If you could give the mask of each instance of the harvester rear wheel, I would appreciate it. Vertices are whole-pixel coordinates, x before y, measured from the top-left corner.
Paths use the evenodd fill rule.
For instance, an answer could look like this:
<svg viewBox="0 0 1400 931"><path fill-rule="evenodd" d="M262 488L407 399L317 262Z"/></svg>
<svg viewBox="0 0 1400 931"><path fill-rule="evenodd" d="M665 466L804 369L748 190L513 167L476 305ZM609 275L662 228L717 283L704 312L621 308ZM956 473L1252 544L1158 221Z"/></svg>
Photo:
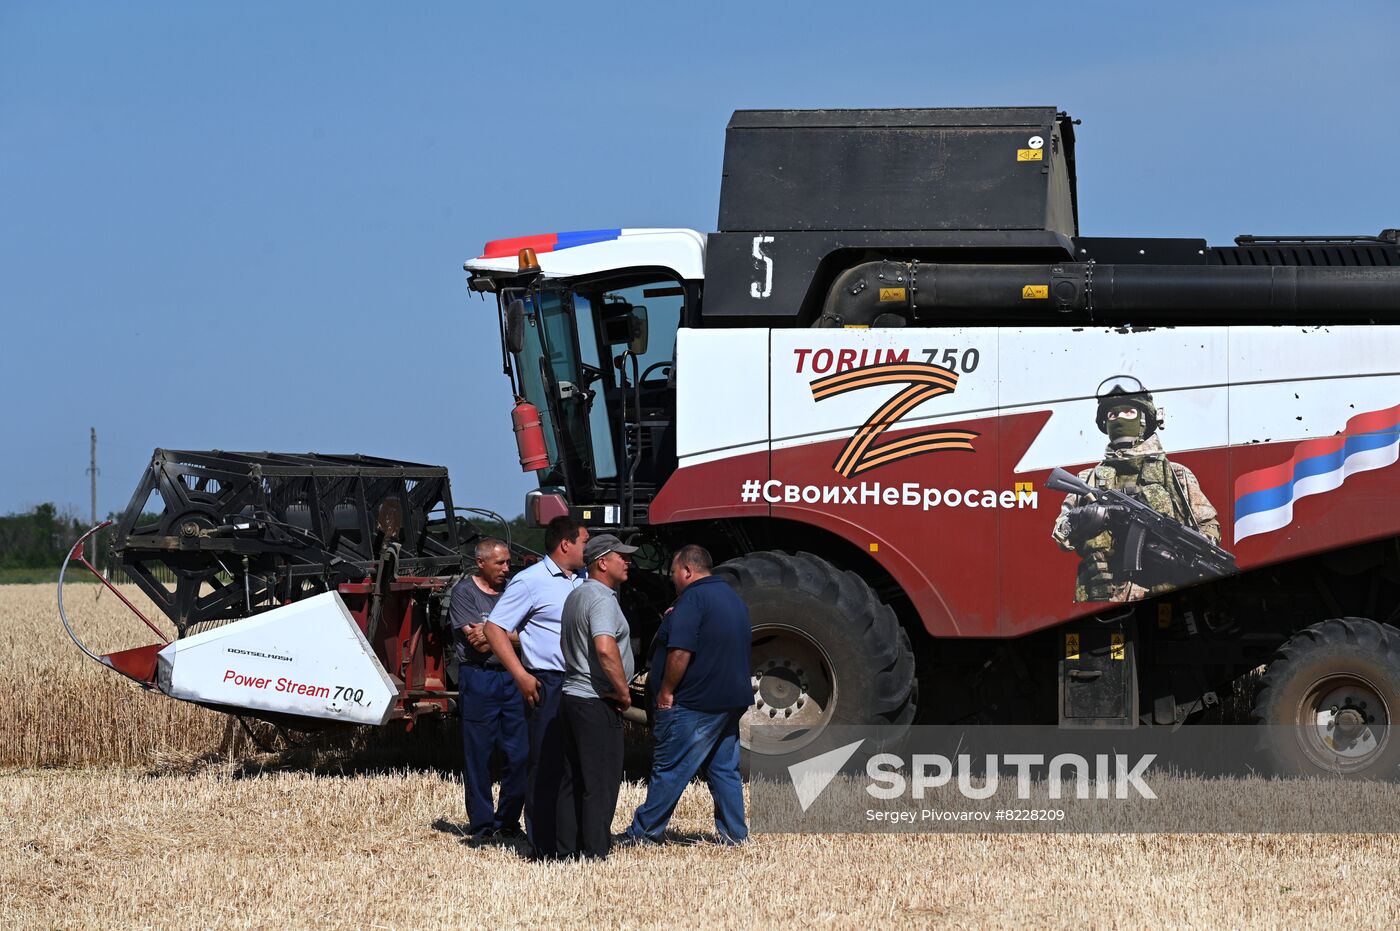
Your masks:
<svg viewBox="0 0 1400 931"><path fill-rule="evenodd" d="M1400 763L1400 735L1391 734L1389 726L1400 712L1400 629L1368 619L1349 617L1326 620L1298 632L1279 649L1265 672L1252 716L1267 727L1262 739L1265 752L1279 774L1310 775L1333 773L1376 778L1394 776Z"/></svg>
<svg viewBox="0 0 1400 931"><path fill-rule="evenodd" d="M755 701L741 724L741 741L748 754L783 755L806 747L828 724L907 726L914 716L916 697L913 654L908 636L894 614L856 573L841 570L813 554L769 551L750 554L716 566L715 573L736 589L748 605L753 633L752 680ZM751 727L762 724L794 726L783 739L754 739Z"/></svg>

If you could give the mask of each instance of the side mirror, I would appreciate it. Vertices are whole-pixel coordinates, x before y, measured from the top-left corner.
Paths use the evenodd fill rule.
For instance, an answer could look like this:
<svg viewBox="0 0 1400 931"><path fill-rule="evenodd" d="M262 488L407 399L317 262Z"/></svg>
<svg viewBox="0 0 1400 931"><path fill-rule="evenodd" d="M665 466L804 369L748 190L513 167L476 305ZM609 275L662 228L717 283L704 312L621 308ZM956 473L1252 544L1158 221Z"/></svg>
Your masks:
<svg viewBox="0 0 1400 931"><path fill-rule="evenodd" d="M505 340L508 351L512 354L517 354L522 350L524 341L525 313L525 305L522 299L515 299L508 306L505 313Z"/></svg>
<svg viewBox="0 0 1400 931"><path fill-rule="evenodd" d="M647 311L646 306L636 306L629 316L630 326L629 350L636 356L640 356L646 354L648 343L648 334Z"/></svg>

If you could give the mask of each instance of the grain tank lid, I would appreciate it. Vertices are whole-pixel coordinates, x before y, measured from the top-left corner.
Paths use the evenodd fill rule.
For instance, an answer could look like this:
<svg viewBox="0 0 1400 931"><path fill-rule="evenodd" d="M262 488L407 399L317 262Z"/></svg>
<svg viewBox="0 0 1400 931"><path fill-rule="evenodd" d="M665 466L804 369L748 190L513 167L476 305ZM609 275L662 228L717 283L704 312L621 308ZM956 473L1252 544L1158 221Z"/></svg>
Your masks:
<svg viewBox="0 0 1400 931"><path fill-rule="evenodd" d="M1062 116L1055 107L1036 107L986 108L892 108L882 109L738 110L733 113L727 129L950 127L1049 128Z"/></svg>
<svg viewBox="0 0 1400 931"><path fill-rule="evenodd" d="M1079 232L1072 121L1054 106L993 108L774 110L735 111L727 127L718 227L719 233L984 231L1049 232L1071 237ZM860 237L841 239L847 249L867 246Z"/></svg>

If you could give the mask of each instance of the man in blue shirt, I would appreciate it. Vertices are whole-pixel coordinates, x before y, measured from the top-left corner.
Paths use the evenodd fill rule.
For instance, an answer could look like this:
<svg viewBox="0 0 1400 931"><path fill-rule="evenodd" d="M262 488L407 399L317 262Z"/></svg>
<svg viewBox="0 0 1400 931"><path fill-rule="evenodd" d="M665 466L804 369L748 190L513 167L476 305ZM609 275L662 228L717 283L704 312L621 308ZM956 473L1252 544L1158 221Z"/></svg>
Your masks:
<svg viewBox="0 0 1400 931"><path fill-rule="evenodd" d="M548 859L556 856L556 806L563 770L564 746L560 713L564 666L561 643L561 621L564 602L575 587L582 584L587 529L570 517L562 516L551 520L545 528L546 558L518 573L508 584L499 602L491 611L484 629L492 651L512 678L525 702L530 747L525 806L526 832L535 857ZM518 632L522 657L517 657L509 635Z"/></svg>
<svg viewBox="0 0 1400 931"><path fill-rule="evenodd" d="M739 721L753 700L750 667L751 628L747 607L730 585L711 575L711 554L697 545L685 545L674 555L670 573L679 596L657 632L647 685L653 699L654 761L646 799L636 812L627 833L632 843L659 842L687 783L698 773L704 776L714 801L716 829L722 842L738 844L748 838L739 765Z"/></svg>

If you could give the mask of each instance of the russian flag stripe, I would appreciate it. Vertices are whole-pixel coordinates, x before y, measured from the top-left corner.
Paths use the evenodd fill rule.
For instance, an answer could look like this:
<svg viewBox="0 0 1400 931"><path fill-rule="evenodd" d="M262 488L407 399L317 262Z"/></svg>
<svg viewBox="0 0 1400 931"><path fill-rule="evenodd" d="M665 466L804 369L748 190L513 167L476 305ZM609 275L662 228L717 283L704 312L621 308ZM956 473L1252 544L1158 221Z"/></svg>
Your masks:
<svg viewBox="0 0 1400 931"><path fill-rule="evenodd" d="M1243 495L1236 502L1236 517L1283 506L1292 496L1293 484L1306 479L1343 469L1347 460L1358 453L1394 445L1400 437L1400 431L1385 432L1346 438L1344 445L1332 453L1304 459L1292 464L1292 478L1290 482L1271 488Z"/></svg>
<svg viewBox="0 0 1400 931"><path fill-rule="evenodd" d="M619 238L621 229L601 229L558 233L555 247L556 251L560 249L600 242L610 241Z"/></svg>
<svg viewBox="0 0 1400 931"><path fill-rule="evenodd" d="M1236 481L1235 524L1234 538L1237 543L1247 537L1280 529L1292 523L1292 503L1306 496L1335 490L1352 474L1387 467L1400 459L1400 405L1389 409L1364 413L1350 419L1343 434L1298 443L1288 461L1243 475Z"/></svg>
<svg viewBox="0 0 1400 931"><path fill-rule="evenodd" d="M622 232L620 228L575 231L509 238L491 241L486 244L479 258L486 259L516 256L522 248L532 248L537 254L553 252L568 248L595 243L615 240L619 238Z"/></svg>
<svg viewBox="0 0 1400 931"><path fill-rule="evenodd" d="M522 248L533 248L536 253L541 253L553 251L557 238L557 234L543 234L490 241L485 245L482 255L478 258L503 258L517 255Z"/></svg>
<svg viewBox="0 0 1400 931"><path fill-rule="evenodd" d="M1263 493L1288 484L1293 477L1295 468L1301 460L1331 456L1344 447L1348 437L1340 435L1299 444L1289 459L1277 465L1245 474L1237 479L1235 489L1237 502L1254 494Z"/></svg>

